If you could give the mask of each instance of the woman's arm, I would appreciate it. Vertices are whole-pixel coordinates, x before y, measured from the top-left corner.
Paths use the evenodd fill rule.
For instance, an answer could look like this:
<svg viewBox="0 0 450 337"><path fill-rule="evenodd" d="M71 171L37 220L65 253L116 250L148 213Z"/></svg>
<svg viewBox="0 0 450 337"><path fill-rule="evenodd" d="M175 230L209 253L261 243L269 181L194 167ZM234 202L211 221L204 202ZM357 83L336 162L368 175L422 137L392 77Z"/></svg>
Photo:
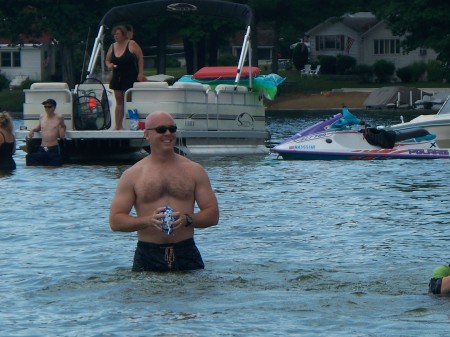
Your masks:
<svg viewBox="0 0 450 337"><path fill-rule="evenodd" d="M131 39L130 44L130 51L136 56L138 63L138 81L142 82L146 81L146 77L144 75L144 62L143 53L141 48L137 42Z"/></svg>
<svg viewBox="0 0 450 337"><path fill-rule="evenodd" d="M111 44L108 50L105 60L105 65L106 65L108 69L112 70L114 68L114 64L112 63L111 62L112 52L113 44Z"/></svg>

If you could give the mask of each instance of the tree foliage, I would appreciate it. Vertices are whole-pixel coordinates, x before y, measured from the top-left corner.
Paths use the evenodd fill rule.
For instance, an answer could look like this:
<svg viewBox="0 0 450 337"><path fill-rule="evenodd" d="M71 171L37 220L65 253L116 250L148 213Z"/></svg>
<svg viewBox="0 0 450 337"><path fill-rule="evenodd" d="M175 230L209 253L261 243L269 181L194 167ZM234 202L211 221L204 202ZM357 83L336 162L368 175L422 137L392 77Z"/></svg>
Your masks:
<svg viewBox="0 0 450 337"><path fill-rule="evenodd" d="M277 58L279 54L290 57L289 53L293 52L289 46L298 42L305 37L305 32L312 28L331 16L340 16L347 12L366 11L370 10L368 1L358 0L337 1L323 0L249 0L248 3L254 12L257 22L271 22L274 33L273 45L274 47L272 63L272 71L277 73Z"/></svg>
<svg viewBox="0 0 450 337"><path fill-rule="evenodd" d="M378 60L372 65L374 74L378 79L379 83L384 83L389 82L392 76L394 75L395 71L395 67L394 63L386 60Z"/></svg>
<svg viewBox="0 0 450 337"><path fill-rule="evenodd" d="M306 45L302 43L298 43L295 47L293 51L292 61L295 67L298 71L302 70L304 67L308 62L309 54L308 49Z"/></svg>
<svg viewBox="0 0 450 337"><path fill-rule="evenodd" d="M76 70L80 69L84 59L89 55L84 55L85 51L90 51L98 28L98 24L103 15L112 7L135 2L140 0L1 0L0 5L0 36L9 38L14 43L21 43L21 37L25 36L37 38L44 33L49 34L60 48L60 56L59 60L60 78L72 85L77 81L77 75ZM257 21L267 22L273 27L274 33L273 72L277 71L277 58L280 52L289 53L289 46L303 38L304 32L318 24L330 16L341 15L348 11L369 10L367 1L357 0L340 1L318 0L234 0L233 2L248 4L253 10ZM161 19L157 18L135 28L135 37L141 46L158 44L163 31L169 33L201 46L197 51L198 59L191 61L199 66L208 62L212 65L218 61L214 59L215 51L226 42L233 32L233 26L220 20L197 20L198 25L193 25L182 28L176 24L177 20L170 20L163 30L156 28ZM257 41L252 41L253 50L256 55ZM112 39L108 36L105 40L105 45L111 43ZM254 65L257 58L253 57ZM195 49L191 48L193 53Z"/></svg>
<svg viewBox="0 0 450 337"><path fill-rule="evenodd" d="M450 2L446 1L416 0L397 0L393 1L383 0L377 0L373 2L374 8L373 12L380 18L384 19L388 26L394 34L399 36L406 35L404 42L404 46L405 50L410 51L420 47L433 48L439 55L439 59L448 63L450 60L450 29L448 16L450 12Z"/></svg>
<svg viewBox="0 0 450 337"><path fill-rule="evenodd" d="M105 8L115 5L118 1L84 0L73 1L69 0L3 0L1 7L1 14L3 19L0 25L0 34L10 39L13 43L18 44L23 43L24 37L36 39L44 34L47 34L52 37L54 43L60 47L60 76L70 84L74 84L75 80L75 74L73 66L73 60L81 59L86 46L85 45L89 30L96 31L99 20L105 12Z"/></svg>

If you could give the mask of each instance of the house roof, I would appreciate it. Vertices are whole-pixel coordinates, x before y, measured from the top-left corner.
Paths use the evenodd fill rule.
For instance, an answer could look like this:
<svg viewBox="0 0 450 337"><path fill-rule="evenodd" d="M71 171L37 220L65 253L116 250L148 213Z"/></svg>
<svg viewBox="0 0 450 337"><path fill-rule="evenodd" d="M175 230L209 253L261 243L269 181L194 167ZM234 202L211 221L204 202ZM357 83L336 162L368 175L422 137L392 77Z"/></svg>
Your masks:
<svg viewBox="0 0 450 337"><path fill-rule="evenodd" d="M355 31L359 33L363 33L367 31L372 27L381 21L374 15L370 12L359 12L354 14L348 13L343 15L339 17L331 17L326 20L325 21L306 32L307 35L312 35L316 31L321 30L326 27L334 24L340 22Z"/></svg>
<svg viewBox="0 0 450 337"><path fill-rule="evenodd" d="M47 33L43 33L42 35L38 37L28 36L21 34L19 36L19 42L15 42L14 44L50 44L52 40L52 38ZM13 42L9 39L0 37L0 44L9 45Z"/></svg>

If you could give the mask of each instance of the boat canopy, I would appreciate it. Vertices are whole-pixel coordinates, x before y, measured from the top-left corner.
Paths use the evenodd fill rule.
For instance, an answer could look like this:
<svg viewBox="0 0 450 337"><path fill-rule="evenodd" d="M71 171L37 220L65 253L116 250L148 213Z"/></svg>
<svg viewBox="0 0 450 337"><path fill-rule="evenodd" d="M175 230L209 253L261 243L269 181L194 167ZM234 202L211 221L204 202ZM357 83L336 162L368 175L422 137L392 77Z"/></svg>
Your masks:
<svg viewBox="0 0 450 337"><path fill-rule="evenodd" d="M105 26L111 29L115 24L123 22L132 23L145 20L150 17L161 16L165 16L173 14L188 14L221 17L245 22L246 27L253 26L253 15L249 6L241 4L223 1L201 0L189 0L185 2L181 2L174 0L153 0L114 7L107 12L102 19L99 26Z"/></svg>
<svg viewBox="0 0 450 337"><path fill-rule="evenodd" d="M173 14L213 16L228 19L236 20L245 22L246 32L240 57L238 64L235 82L239 83L240 78L246 55L249 55L249 66L251 70L251 62L250 31L253 30L254 22L253 14L251 8L246 5L218 0L188 0L185 2L180 2L176 0L152 0L114 7L107 12L99 23L99 31L94 43L93 49L87 69L87 78L89 78L93 72L94 67L103 45L103 38L105 29L110 29L115 25L121 23L129 23L134 24L146 20L150 17L154 17L167 16ZM251 75L249 88L251 88Z"/></svg>

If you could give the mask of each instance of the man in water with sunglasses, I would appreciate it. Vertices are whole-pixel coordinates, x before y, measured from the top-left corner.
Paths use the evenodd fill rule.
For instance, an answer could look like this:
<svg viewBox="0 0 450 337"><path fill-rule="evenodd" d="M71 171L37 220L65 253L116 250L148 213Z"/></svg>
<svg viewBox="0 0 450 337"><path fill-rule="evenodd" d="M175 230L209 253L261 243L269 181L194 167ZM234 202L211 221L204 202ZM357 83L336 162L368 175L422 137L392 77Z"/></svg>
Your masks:
<svg viewBox="0 0 450 337"><path fill-rule="evenodd" d="M133 263L132 271L173 271L203 269L204 263L194 241L194 228L204 228L215 226L219 219L219 211L217 199L212 189L208 175L202 166L174 152L177 128L171 115L165 112L158 111L152 113L146 118L144 135L150 145L151 153L123 173L119 181L116 192L111 204L109 220L112 231L131 232L137 231L138 241ZM130 215L133 206L136 212L136 216ZM194 204L198 205L198 210L194 212ZM165 226L169 225L169 231Z"/></svg>
<svg viewBox="0 0 450 337"><path fill-rule="evenodd" d="M61 155L61 150L59 144L59 139L63 139L65 137L66 127L63 116L55 112L57 103L54 99L49 98L42 103L46 112L40 116L38 125L30 130L28 136L30 138L34 137L35 132L40 132L41 136L41 144L37 151L34 153L27 154L26 159L26 164L29 166L39 165L52 166L61 166L63 162Z"/></svg>

